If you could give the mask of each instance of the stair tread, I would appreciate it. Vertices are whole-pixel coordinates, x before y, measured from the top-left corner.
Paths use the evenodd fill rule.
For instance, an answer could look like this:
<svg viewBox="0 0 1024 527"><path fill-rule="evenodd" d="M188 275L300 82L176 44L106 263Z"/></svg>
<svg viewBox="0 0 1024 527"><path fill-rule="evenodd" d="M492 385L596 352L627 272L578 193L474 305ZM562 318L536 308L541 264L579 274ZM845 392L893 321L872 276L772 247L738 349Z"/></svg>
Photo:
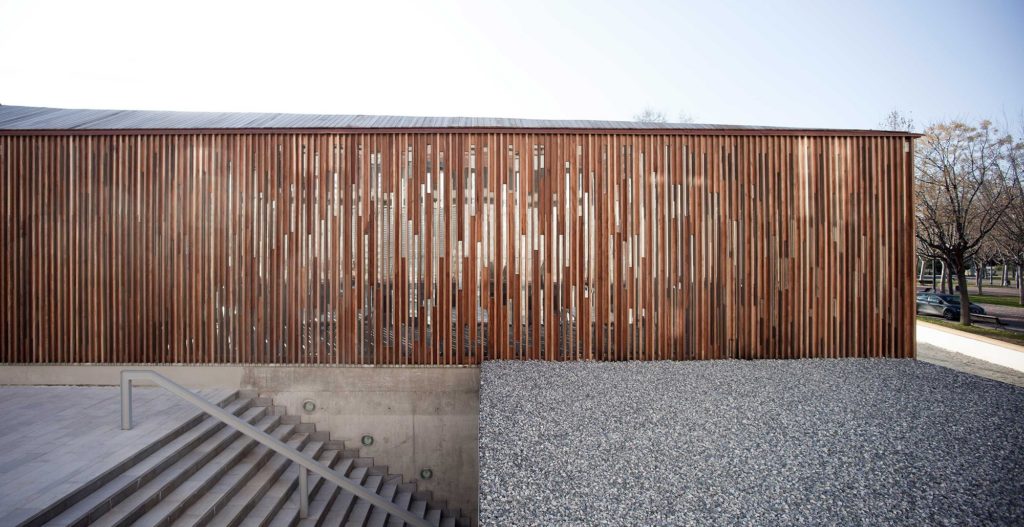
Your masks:
<svg viewBox="0 0 1024 527"><path fill-rule="evenodd" d="M263 497L243 519L241 525L266 525L274 519L282 507L287 504L288 499L297 487L298 467L292 463L287 469L271 486ZM323 450L315 456L322 464L330 457L337 455L333 450ZM337 470L344 474L351 466L352 459L345 459L337 463Z"/></svg>
<svg viewBox="0 0 1024 527"><path fill-rule="evenodd" d="M298 485L296 484L291 489L284 503L270 522L270 526L291 526L297 522L299 511ZM334 484L324 485L324 479L318 474L309 471L307 488L309 493L310 512L312 512L312 505L319 495L323 487L332 487L325 492L333 492ZM332 469L340 457L340 452L335 450L328 450L320 461ZM311 513L310 518L316 518ZM298 467L296 467L296 479Z"/></svg>
<svg viewBox="0 0 1024 527"><path fill-rule="evenodd" d="M83 498L45 524L56 527L75 524L81 522L86 523L104 513L161 472L169 468L202 442L210 439L216 432L224 427L223 423L212 417L206 416L200 422L145 458L127 468L120 474ZM248 409L252 398L237 397L222 408L237 416Z"/></svg>
<svg viewBox="0 0 1024 527"><path fill-rule="evenodd" d="M300 519L298 523L299 527L305 527L322 525L324 516L326 516L325 511L329 510L337 496L338 491L338 487L323 479L320 483L323 487L315 496L310 498L309 504L308 517L304 519ZM339 458L341 454L339 450L338 454Z"/></svg>
<svg viewBox="0 0 1024 527"><path fill-rule="evenodd" d="M258 507L274 484L278 481L291 464L289 459L281 455L275 455L228 501L210 521L210 525L237 525L245 519L250 511ZM309 434L296 434L303 436L300 451L315 458L319 455L325 445L323 441L308 440Z"/></svg>
<svg viewBox="0 0 1024 527"><path fill-rule="evenodd" d="M212 489L225 473L237 466L257 444L252 438L242 435L216 456L201 467L173 490L161 496L161 500L134 522L134 526L148 526L163 525L178 518L182 514L196 501L210 497ZM267 415L256 424L256 428L273 436L279 428L279 416Z"/></svg>
<svg viewBox="0 0 1024 527"><path fill-rule="evenodd" d="M372 506L369 502L361 498L356 498L355 504L352 507L352 511L348 520L345 526L363 526L368 518L370 510ZM371 492L376 493L380 492L384 476L378 475L368 476L362 486Z"/></svg>
<svg viewBox="0 0 1024 527"><path fill-rule="evenodd" d="M194 525L198 523L206 523L214 515L272 458L276 456L275 452L261 444L255 444L252 450L219 477L217 481L198 498L194 503L190 505L172 525L179 526ZM278 425L270 435L275 438L283 441L292 448L300 447L308 434L294 434L295 425Z"/></svg>
<svg viewBox="0 0 1024 527"><path fill-rule="evenodd" d="M394 500L395 505L402 510L411 510L412 498L412 492L408 491L398 492ZM386 525L397 527L404 527L404 521L398 518L389 517Z"/></svg>
<svg viewBox="0 0 1024 527"><path fill-rule="evenodd" d="M311 498L309 502L308 516L304 519L300 519L298 525L301 527L313 527L322 524L321 518L325 515L325 511L330 508L337 496L338 492L338 487L326 481L322 483L326 487L317 493L315 498Z"/></svg>
<svg viewBox="0 0 1024 527"><path fill-rule="evenodd" d="M426 514L428 503L424 500L414 500L411 505L409 509L412 513L421 518L424 518Z"/></svg>
<svg viewBox="0 0 1024 527"><path fill-rule="evenodd" d="M325 519L325 525L336 526L347 520L355 500L355 495L348 491L340 490L339 494L332 506ZM368 472L367 467L356 467L351 470L347 478L362 485Z"/></svg>
<svg viewBox="0 0 1024 527"><path fill-rule="evenodd" d="M366 524L372 527L383 527L388 517L388 512L377 507L373 507ZM397 491L398 483L400 483L400 477L397 482L392 482L383 485L379 493L381 497L388 501L394 502L395 496Z"/></svg>
<svg viewBox="0 0 1024 527"><path fill-rule="evenodd" d="M224 427L211 438L195 448L179 461L122 501L116 506L96 520L93 524L98 526L111 525L125 525L135 521L171 493L179 489L188 482L195 473L202 470L214 459L241 439L241 433L230 427ZM246 422L256 422L256 426L269 427L273 421L273 417L265 415L267 410L262 407L253 407L243 413L241 417Z"/></svg>

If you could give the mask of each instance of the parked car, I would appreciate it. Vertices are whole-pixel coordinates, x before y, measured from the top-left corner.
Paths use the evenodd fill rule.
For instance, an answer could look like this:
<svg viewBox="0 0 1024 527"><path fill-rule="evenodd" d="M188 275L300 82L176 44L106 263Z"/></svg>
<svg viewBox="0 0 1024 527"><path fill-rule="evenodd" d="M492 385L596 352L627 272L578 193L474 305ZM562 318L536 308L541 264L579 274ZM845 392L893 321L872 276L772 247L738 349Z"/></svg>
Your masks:
<svg viewBox="0 0 1024 527"><path fill-rule="evenodd" d="M934 293L928 292L917 294L917 306L916 310L918 314L940 316L947 320L958 320L960 317L960 300L959 296ZM982 315L986 314L985 310L977 304L971 303L969 309L971 314Z"/></svg>

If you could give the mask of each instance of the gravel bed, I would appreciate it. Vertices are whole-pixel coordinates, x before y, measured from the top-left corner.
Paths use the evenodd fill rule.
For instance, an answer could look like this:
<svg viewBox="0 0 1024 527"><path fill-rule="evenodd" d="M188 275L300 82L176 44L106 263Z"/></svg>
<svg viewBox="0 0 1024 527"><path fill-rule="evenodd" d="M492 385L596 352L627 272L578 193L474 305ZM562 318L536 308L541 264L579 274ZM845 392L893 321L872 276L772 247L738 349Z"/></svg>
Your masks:
<svg viewBox="0 0 1024 527"><path fill-rule="evenodd" d="M480 413L480 525L1020 525L1024 518L1024 389L913 360L848 359L828 360L593 363L492 361L482 365Z"/></svg>

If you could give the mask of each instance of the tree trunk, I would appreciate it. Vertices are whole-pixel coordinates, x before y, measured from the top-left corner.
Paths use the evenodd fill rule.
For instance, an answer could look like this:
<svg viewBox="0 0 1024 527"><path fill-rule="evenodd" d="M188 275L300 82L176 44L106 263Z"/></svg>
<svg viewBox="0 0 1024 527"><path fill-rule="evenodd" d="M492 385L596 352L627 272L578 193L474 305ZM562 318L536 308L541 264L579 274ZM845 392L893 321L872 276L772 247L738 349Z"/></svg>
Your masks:
<svg viewBox="0 0 1024 527"><path fill-rule="evenodd" d="M1018 301L1020 305L1024 305L1024 272L1020 263L1016 264L1016 277L1019 294Z"/></svg>
<svg viewBox="0 0 1024 527"><path fill-rule="evenodd" d="M978 291L978 295L983 295L983 279L984 281L983 275L984 265L976 265L976 283Z"/></svg>
<svg viewBox="0 0 1024 527"><path fill-rule="evenodd" d="M945 260L941 260L941 273L940 277L941 287L941 292L945 295L947 292L947 281L948 277L947 268L947 264Z"/></svg>
<svg viewBox="0 0 1024 527"><path fill-rule="evenodd" d="M1002 265L1001 286L1006 287L1010 285L1009 268L1005 259L1002 261Z"/></svg>
<svg viewBox="0 0 1024 527"><path fill-rule="evenodd" d="M920 264L920 270L918 276L918 282L924 281L923 280L924 274L927 261L923 258L919 258Z"/></svg>
<svg viewBox="0 0 1024 527"><path fill-rule="evenodd" d="M957 291L954 287L954 275L956 272L955 268L950 264L947 263L944 271L945 277L944 292L947 294L953 294Z"/></svg>
<svg viewBox="0 0 1024 527"><path fill-rule="evenodd" d="M969 297L968 284L965 266L961 261L956 267L957 281L959 286L960 306L960 322L964 325L971 326L971 319L969 307L970 303Z"/></svg>
<svg viewBox="0 0 1024 527"><path fill-rule="evenodd" d="M934 292L936 289L936 283L935 262L936 262L933 258L930 262L931 266L931 290Z"/></svg>

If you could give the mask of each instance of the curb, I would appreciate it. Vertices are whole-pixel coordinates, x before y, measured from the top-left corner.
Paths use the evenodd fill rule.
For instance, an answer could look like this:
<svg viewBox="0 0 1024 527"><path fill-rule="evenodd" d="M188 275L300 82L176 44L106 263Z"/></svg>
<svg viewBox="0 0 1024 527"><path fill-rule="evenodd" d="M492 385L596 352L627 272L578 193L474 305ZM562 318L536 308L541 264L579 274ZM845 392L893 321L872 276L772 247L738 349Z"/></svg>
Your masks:
<svg viewBox="0 0 1024 527"><path fill-rule="evenodd" d="M1017 345L988 337L954 329L944 326L921 321L916 321L917 325L922 325L932 329L971 339L1001 347L1014 351L1024 353L1024 346Z"/></svg>
<svg viewBox="0 0 1024 527"><path fill-rule="evenodd" d="M1024 347L977 335L945 327L918 321L916 325L916 332L917 342L932 345L956 353L1015 370L1024 373Z"/></svg>

